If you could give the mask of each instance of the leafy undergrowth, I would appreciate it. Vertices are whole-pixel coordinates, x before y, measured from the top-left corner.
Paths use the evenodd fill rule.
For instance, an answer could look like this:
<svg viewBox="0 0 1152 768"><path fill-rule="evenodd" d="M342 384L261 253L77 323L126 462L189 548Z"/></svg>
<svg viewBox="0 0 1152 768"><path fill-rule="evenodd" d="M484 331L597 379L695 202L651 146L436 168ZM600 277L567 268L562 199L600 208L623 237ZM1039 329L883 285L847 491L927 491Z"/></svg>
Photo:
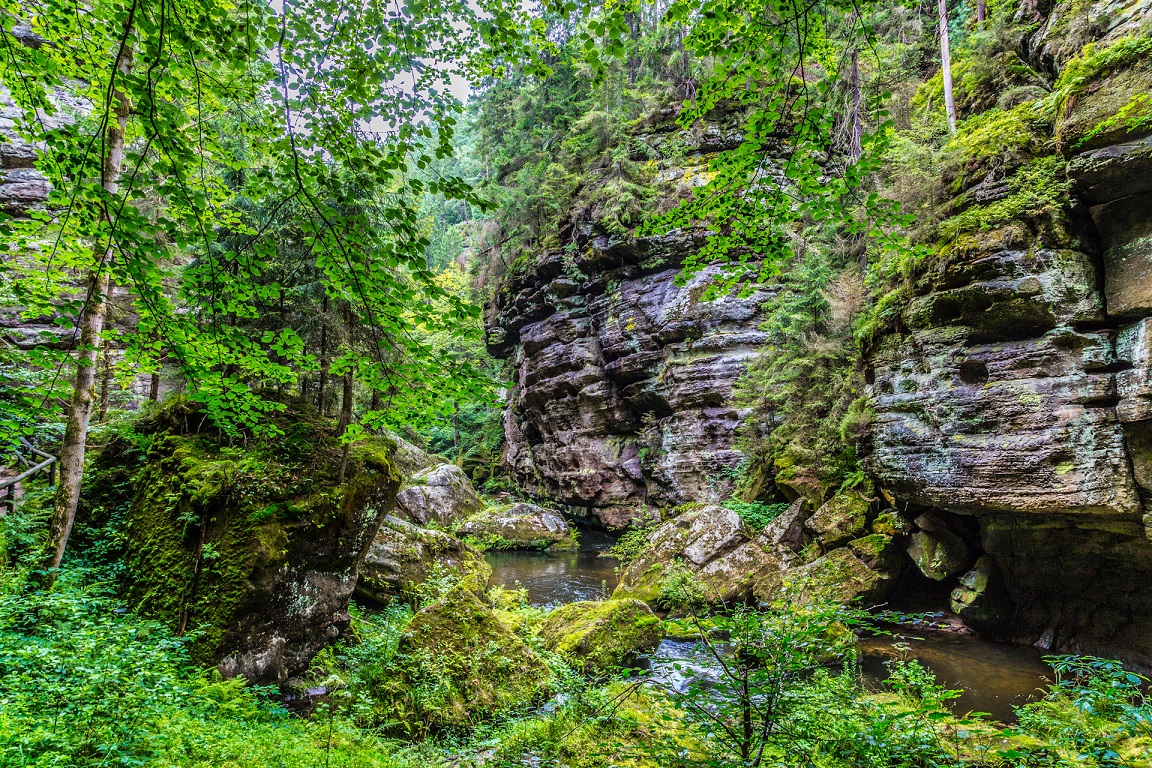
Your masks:
<svg viewBox="0 0 1152 768"><path fill-rule="evenodd" d="M185 640L174 638L159 624L125 613L104 585L85 583L84 572L65 572L51 592L34 591L22 574L0 571L0 766L128 766L246 768L253 766L391 768L407 765L395 755L395 747L337 715L306 720L293 717L269 697L269 690L246 687L242 679L221 680L216 672L198 669L189 664Z"/></svg>
<svg viewBox="0 0 1152 768"><path fill-rule="evenodd" d="M861 677L850 627L867 620L861 612L830 605L774 605L670 622L672 634L699 639L701 654L716 654L709 677L695 677L688 667L675 685L667 675L625 673L608 680L585 677L564 658L541 648L537 631L547 611L527 606L523 592L494 589L486 595L494 615L547 663L554 698L547 705L481 713L462 728L404 727L397 700L431 707L439 697L428 659L405 656L404 636L415 609L444 599L444 589L431 589L412 607L396 605L378 613L354 612L354 634L322 652L305 684L325 687L328 697L310 717L292 716L264 690L192 666L182 638L127 612L90 571L66 570L51 591L35 591L15 560L0 575L0 766L316 767L457 766L564 768L696 768L749 765L842 768L928 767L1038 768L1052 766L1152 768L1152 705L1142 690L1147 681L1113 662L1085 657L1053 657L1055 683L1043 699L1018 708L1019 722L1010 729L978 715L960 716L949 707L959 692L946 690L917 661L890 661L890 680L879 690ZM13 538L11 522L0 521L0 535ZM398 690L405 679L422 681L413 690ZM506 654L495 640L485 653ZM426 673L413 678L414 664Z"/></svg>

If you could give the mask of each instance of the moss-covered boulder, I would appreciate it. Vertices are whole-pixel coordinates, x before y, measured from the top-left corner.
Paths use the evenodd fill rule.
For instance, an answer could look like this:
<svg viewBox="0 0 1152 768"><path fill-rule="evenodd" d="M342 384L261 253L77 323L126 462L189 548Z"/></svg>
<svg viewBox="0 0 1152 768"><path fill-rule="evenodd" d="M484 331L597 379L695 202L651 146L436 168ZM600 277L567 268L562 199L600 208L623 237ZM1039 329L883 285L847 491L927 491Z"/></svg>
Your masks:
<svg viewBox="0 0 1152 768"><path fill-rule="evenodd" d="M580 602L568 604L552 611L542 625L540 631L545 647L567 657L582 666L588 673L602 673L630 665L641 655L655 651L664 637L662 622L643 601L625 599L598 602Z"/></svg>
<svg viewBox="0 0 1152 768"><path fill-rule="evenodd" d="M1011 613L1010 602L1000 582L1002 578L999 574L994 560L989 555L983 555L976 562L971 569L959 578L959 584L950 594L950 606L952 611L963 618L965 622L978 629L993 626L1009 617Z"/></svg>
<svg viewBox="0 0 1152 768"><path fill-rule="evenodd" d="M395 597L413 593L429 579L445 577L459 579L473 574L479 584L486 584L491 575L491 569L480 551L451 535L441 531L419 527L390 515L385 518L361 564L356 590L357 594L379 602L386 602Z"/></svg>
<svg viewBox="0 0 1152 768"><path fill-rule="evenodd" d="M839 494L822 505L808 518L804 526L819 540L824 551L839 547L867 531L869 502L858 495L851 493Z"/></svg>
<svg viewBox="0 0 1152 768"><path fill-rule="evenodd" d="M908 554L917 567L925 576L936 581L942 581L964 572L971 562L970 550L962 538L947 530L928 531L924 530L911 535L907 548Z"/></svg>
<svg viewBox="0 0 1152 768"><path fill-rule="evenodd" d="M500 711L529 704L546 695L551 674L545 663L477 592L475 581L466 578L437 602L419 611L408 625L400 644L400 654L407 659L399 696L405 700L399 709L402 714L431 729L464 725L487 718Z"/></svg>
<svg viewBox="0 0 1152 768"><path fill-rule="evenodd" d="M343 483L339 481L342 448L324 424L289 415L277 418L282 436L235 446L190 405L179 401L143 421L102 450L89 477L84 522L119 527L124 540L125 596L131 610L167 622L176 633L197 633L189 648L195 663L215 663L226 676L241 675L258 684L278 683L305 669L316 652L348 626L347 606L356 582L359 563L395 498L401 479L391 459L394 445L387 439L369 438L350 445Z"/></svg>
<svg viewBox="0 0 1152 768"><path fill-rule="evenodd" d="M508 507L494 507L475 515L458 527L456 532L459 537L473 540L481 546L502 549L539 549L576 547L576 539L567 521L559 513L528 503L515 503Z"/></svg>
<svg viewBox="0 0 1152 768"><path fill-rule="evenodd" d="M744 523L736 512L721 506L710 505L693 508L653 528L646 538L640 552L625 567L613 596L618 599L631 598L653 603L665 600L687 579L693 581L702 599L715 604L761 597L771 593L782 570L792 557L792 553L776 541L781 533L771 525L758 535Z"/></svg>
<svg viewBox="0 0 1152 768"><path fill-rule="evenodd" d="M812 600L833 600L846 603L858 600L869 605L884 598L894 583L894 571L880 567L873 567L857 554L854 547L843 547L834 550L805 565L790 571L783 580L779 594L800 602Z"/></svg>

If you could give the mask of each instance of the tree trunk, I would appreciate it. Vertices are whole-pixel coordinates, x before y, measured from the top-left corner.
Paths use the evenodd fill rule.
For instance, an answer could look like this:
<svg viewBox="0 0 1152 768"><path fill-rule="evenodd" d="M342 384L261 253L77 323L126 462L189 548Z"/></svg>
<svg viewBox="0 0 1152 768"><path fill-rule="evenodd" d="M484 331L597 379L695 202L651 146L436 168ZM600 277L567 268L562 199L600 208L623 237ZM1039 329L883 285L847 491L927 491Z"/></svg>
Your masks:
<svg viewBox="0 0 1152 768"><path fill-rule="evenodd" d="M850 157L854 162L862 156L862 137L863 133L862 114L862 91L860 81L860 75L858 55L858 50L854 47L851 54L850 82L852 101L852 114L850 144Z"/></svg>
<svg viewBox="0 0 1152 768"><path fill-rule="evenodd" d="M95 396L96 367L107 306L110 281L108 271L113 252L110 240L106 247L96 246L93 252L94 263L88 274L86 301L79 318L80 334L74 390L67 412L66 430L58 457L60 480L54 500L54 509L44 565L49 572L58 569L62 561L74 522L80 493L86 446L86 438ZM125 94L117 89L113 94L114 120L109 124L101 178L102 186L112 196L117 195L123 156L125 130L131 107ZM131 50L124 44L117 55L116 72L125 77L131 69ZM104 213L108 224L112 225L110 214L106 209ZM47 582L50 586L55 577L50 572ZM127 25L131 29L132 19L130 15Z"/></svg>
<svg viewBox="0 0 1152 768"><path fill-rule="evenodd" d="M158 371L150 375L150 379L149 399L153 402L158 402L159 397L160 379L160 375Z"/></svg>
<svg viewBox="0 0 1152 768"><path fill-rule="evenodd" d="M636 12L630 12L625 15L626 21L629 27L630 38L632 43L627 63L629 72L629 83L635 86L640 62L635 50L635 44L639 37L640 27L641 20Z"/></svg>
<svg viewBox="0 0 1152 768"><path fill-rule="evenodd" d="M948 14L946 0L938 0L938 10L940 33L941 56L945 106L950 134L956 134L956 112L953 94L948 27Z"/></svg>
<svg viewBox="0 0 1152 768"><path fill-rule="evenodd" d="M322 302L320 353L321 366L319 376L317 400L317 410L320 415L324 415L324 401L329 367L327 347L327 334L326 319L329 306L329 301L326 294Z"/></svg>
<svg viewBox="0 0 1152 768"><path fill-rule="evenodd" d="M976 18L978 25L983 23L985 21L987 13L987 7L986 0L978 0L976 10Z"/></svg>
<svg viewBox="0 0 1152 768"><path fill-rule="evenodd" d="M102 423L106 420L109 403L109 394L112 377L112 366L110 358L111 350L109 346L105 346L102 356L102 367L100 397L100 405L98 415L98 422Z"/></svg>
<svg viewBox="0 0 1152 768"><path fill-rule="evenodd" d="M342 436L352 422L354 399L354 373L351 365L343 373L343 386L340 417L337 428L337 435ZM345 309L345 327L347 342L350 349L352 344L353 316L351 303ZM349 453L349 446L346 442L343 447L338 481L343 484L345 477Z"/></svg>

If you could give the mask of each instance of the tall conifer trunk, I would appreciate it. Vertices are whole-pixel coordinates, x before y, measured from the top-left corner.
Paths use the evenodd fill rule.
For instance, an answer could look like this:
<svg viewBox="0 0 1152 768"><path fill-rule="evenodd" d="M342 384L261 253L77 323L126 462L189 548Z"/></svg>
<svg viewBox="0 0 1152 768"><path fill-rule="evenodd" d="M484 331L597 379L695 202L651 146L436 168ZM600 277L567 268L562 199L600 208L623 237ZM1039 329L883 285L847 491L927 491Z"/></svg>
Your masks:
<svg viewBox="0 0 1152 768"><path fill-rule="evenodd" d="M953 87L950 62L950 50L948 28L948 13L946 0L938 0L938 10L940 34L941 57L945 107L950 133L956 133L956 112L953 94Z"/></svg>
<svg viewBox="0 0 1152 768"><path fill-rule="evenodd" d="M854 47L851 54L850 82L852 103L852 112L850 146L850 155L852 160L858 160L862 154L862 137L863 133L862 110L862 91L860 81L860 76L858 50Z"/></svg>
<svg viewBox="0 0 1152 768"><path fill-rule="evenodd" d="M329 365L327 343L327 316L329 305L329 300L326 293L322 301L321 315L320 361L321 365L319 375L317 402L317 411L322 417L325 412L324 404Z"/></svg>
<svg viewBox="0 0 1152 768"><path fill-rule="evenodd" d="M72 397L68 406L66 429L59 455L60 479L54 501L54 509L44 564L46 570L53 571L61 564L75 519L80 493L86 447L86 438L96 394L96 372L109 294L109 269L113 251L110 238L106 245L97 245L93 252L93 262L86 279L86 300L79 319L79 341L76 373ZM102 167L101 184L112 197L118 193L127 120L130 114L130 105L124 92L114 88ZM125 38L117 55L116 76L126 77L131 68L132 52L126 40L134 22L131 15L126 23ZM111 227L111 213L105 209L104 215ZM48 580L49 585L55 577L50 574Z"/></svg>

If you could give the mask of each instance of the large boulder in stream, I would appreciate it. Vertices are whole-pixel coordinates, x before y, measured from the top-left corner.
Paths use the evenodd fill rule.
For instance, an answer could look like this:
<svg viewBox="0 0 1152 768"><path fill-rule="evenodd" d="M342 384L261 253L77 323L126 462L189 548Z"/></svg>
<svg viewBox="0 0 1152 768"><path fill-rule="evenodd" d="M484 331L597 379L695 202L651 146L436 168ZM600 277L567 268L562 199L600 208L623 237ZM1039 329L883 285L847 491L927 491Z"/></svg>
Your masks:
<svg viewBox="0 0 1152 768"><path fill-rule="evenodd" d="M574 547L576 542L573 532L567 521L558 513L532 504L520 502L505 508L493 508L474 516L457 529L457 536L475 539L484 546L500 549L540 549Z"/></svg>
<svg viewBox="0 0 1152 768"><path fill-rule="evenodd" d="M441 531L419 527L389 514L384 520L361 564L359 581L356 586L357 594L379 602L386 602L395 597L411 593L431 578L447 577L458 579L473 575L479 584L486 584L491 575L491 569L480 551L451 535Z"/></svg>
<svg viewBox="0 0 1152 768"><path fill-rule="evenodd" d="M133 439L115 439L98 455L88 476L79 526L123 525L125 599L134 612L163 621L176 633L197 632L189 646L195 664L217 664L224 676L242 676L257 684L277 684L304 670L317 652L348 627L348 603L357 580L359 564L395 498L401 479L393 460L395 444L386 438L369 438L350 444L344 482L339 481L342 448L326 424L299 416L277 416L283 438L237 445L215 429L195 406L179 400L135 424Z"/></svg>
<svg viewBox="0 0 1152 768"><path fill-rule="evenodd" d="M539 630L545 647L567 657L590 673L606 673L635 662L639 656L655 651L664 637L662 623L645 603L638 600L623 599L597 602L592 601L571 603L552 610Z"/></svg>
<svg viewBox="0 0 1152 768"><path fill-rule="evenodd" d="M415 473L406 481L404 489L397 496L395 514L419 526L433 525L447 527L481 510L483 503L465 472L455 464L441 463L421 470Z"/></svg>
<svg viewBox="0 0 1152 768"><path fill-rule="evenodd" d="M465 578L439 601L419 611L408 625L399 647L401 655L407 659L399 695L408 699L400 708L432 729L465 725L490 716L498 711L522 706L541 699L547 692L550 675L549 668L489 603L473 579Z"/></svg>

